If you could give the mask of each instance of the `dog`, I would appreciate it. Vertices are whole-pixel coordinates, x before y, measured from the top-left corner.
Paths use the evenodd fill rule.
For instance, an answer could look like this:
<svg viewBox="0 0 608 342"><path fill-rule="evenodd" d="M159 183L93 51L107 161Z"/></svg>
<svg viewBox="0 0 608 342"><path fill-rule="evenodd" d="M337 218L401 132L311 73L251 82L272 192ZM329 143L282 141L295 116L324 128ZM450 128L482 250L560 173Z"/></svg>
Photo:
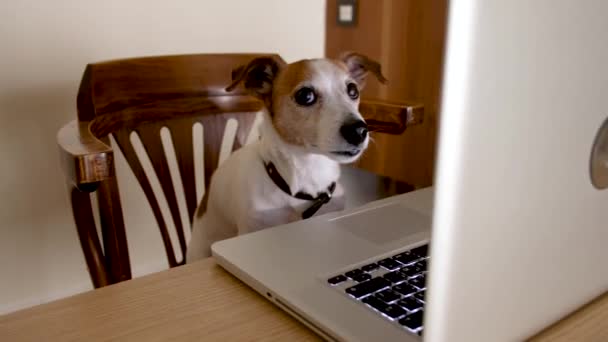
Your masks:
<svg viewBox="0 0 608 342"><path fill-rule="evenodd" d="M237 150L219 166L212 176L209 188L195 213L192 234L187 250L186 263L211 256L211 245L217 241L310 217L314 215L344 209L344 189L339 185L340 165L355 162L367 148L369 141L368 126L359 111L360 91L365 85L368 74L372 74L382 83L386 82L379 63L358 52L346 52L336 59L307 59L288 64L271 57L258 57L232 71L232 82L225 90L230 91L242 83L247 91L265 104L259 140Z"/></svg>

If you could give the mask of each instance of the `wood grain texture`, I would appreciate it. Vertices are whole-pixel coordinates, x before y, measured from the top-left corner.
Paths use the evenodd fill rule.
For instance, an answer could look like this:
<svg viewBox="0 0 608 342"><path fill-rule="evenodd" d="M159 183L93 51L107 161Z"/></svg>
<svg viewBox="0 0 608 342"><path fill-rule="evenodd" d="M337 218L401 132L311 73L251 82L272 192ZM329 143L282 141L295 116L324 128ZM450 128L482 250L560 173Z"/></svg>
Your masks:
<svg viewBox="0 0 608 342"><path fill-rule="evenodd" d="M100 241L96 230L94 230L95 224L90 197L90 193L81 191L72 185L68 185L70 194L71 205L79 239L84 255L87 266L90 271L90 275L94 288L105 286L111 283L109 276L105 257L102 250Z"/></svg>
<svg viewBox="0 0 608 342"><path fill-rule="evenodd" d="M320 339L302 325L281 312L263 298L217 266L211 258L200 262L179 267L163 272L106 287L59 301L0 317L0 341L97 341L101 340L136 341L165 341L169 340L190 341L314 341Z"/></svg>
<svg viewBox="0 0 608 342"><path fill-rule="evenodd" d="M107 277L113 283L126 280L131 279L131 271L126 234L117 182L117 178L113 177L101 182L97 191L98 210L104 247L104 255L106 263ZM73 206L74 210L79 210L80 203ZM93 270L89 269L90 273L98 270ZM89 227L95 231L93 227Z"/></svg>
<svg viewBox="0 0 608 342"><path fill-rule="evenodd" d="M57 135L57 140L60 152L61 165L68 182L71 185L81 188L87 188L87 184L92 191L97 186L100 181L110 178L112 175L113 152L111 147L105 144L94 136L90 131L88 122L79 123L76 119L60 129Z"/></svg>
<svg viewBox="0 0 608 342"><path fill-rule="evenodd" d="M0 317L0 341L97 341L101 340L136 341L164 341L168 340L199 341L316 341L320 338L235 278L216 265L212 258L201 261L60 300L20 311ZM532 341L608 341L608 294L559 322L532 339Z"/></svg>
<svg viewBox="0 0 608 342"><path fill-rule="evenodd" d="M424 110L423 105L415 103L408 104L408 103L372 100L367 99L360 102L359 110L366 121L370 132L390 134L393 135L400 135L404 133L407 128L422 124L424 120Z"/></svg>
<svg viewBox="0 0 608 342"><path fill-rule="evenodd" d="M382 86L372 80L362 92L362 98L377 98L382 100L420 103L424 108L424 122L407 130L403 135L373 134L374 142L357 165L369 171L406 183L411 184L418 188L431 185L433 178L442 69L446 22L447 0L393 0L359 1L359 17L358 25L354 27L345 27L336 25L337 0L327 0L326 41L326 56L335 57L345 50L354 50L365 54L379 61L388 79L388 85Z"/></svg>
<svg viewBox="0 0 608 342"><path fill-rule="evenodd" d="M530 341L537 342L551 342L555 341L574 342L601 342L608 341L608 293L606 293L553 325L549 327L530 339Z"/></svg>

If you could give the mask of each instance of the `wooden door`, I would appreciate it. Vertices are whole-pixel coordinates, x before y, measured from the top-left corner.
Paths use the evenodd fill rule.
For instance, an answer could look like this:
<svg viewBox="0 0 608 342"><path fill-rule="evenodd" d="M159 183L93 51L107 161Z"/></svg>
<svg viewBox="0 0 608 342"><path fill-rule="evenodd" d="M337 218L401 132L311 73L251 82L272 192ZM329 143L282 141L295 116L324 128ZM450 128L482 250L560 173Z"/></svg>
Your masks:
<svg viewBox="0 0 608 342"><path fill-rule="evenodd" d="M375 134L368 151L358 164L359 167L383 176L418 187L424 187L432 184L433 178L441 79L442 73L446 22L447 0L358 0L357 22L355 26L342 26L337 23L338 0L328 0L326 16L326 56L337 57L342 51L353 50L363 53L379 61L389 82L385 87L372 80L362 94L363 98L376 98L395 101L420 102L424 104L424 123L410 128L402 135Z"/></svg>

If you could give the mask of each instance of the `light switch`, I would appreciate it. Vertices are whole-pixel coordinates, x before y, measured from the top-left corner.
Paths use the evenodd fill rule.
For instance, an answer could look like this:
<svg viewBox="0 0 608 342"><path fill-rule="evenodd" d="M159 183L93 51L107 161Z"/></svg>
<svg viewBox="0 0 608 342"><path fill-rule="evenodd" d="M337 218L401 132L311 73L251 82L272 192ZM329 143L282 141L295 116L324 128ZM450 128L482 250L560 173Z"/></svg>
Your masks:
<svg viewBox="0 0 608 342"><path fill-rule="evenodd" d="M339 8L339 20L342 22L352 22L353 20L353 6L349 4L350 5L340 5Z"/></svg>
<svg viewBox="0 0 608 342"><path fill-rule="evenodd" d="M337 11L337 21L338 25L345 26L355 26L357 19L357 0L338 0L337 5L338 6Z"/></svg>

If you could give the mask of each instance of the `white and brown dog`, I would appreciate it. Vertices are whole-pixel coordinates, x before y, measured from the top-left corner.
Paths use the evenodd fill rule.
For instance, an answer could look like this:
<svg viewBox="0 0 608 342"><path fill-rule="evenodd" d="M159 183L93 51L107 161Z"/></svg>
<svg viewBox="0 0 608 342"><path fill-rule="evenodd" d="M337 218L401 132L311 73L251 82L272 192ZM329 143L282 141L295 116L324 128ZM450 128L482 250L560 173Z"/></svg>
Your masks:
<svg viewBox="0 0 608 342"><path fill-rule="evenodd" d="M200 205L194 217L192 237L187 250L187 263L211 255L210 246L217 241L309 217L317 213L343 209L343 191L338 182L341 163L350 163L358 159L367 147L369 140L367 126L359 111L359 90L364 86L366 77L371 72L382 82L386 82L378 63L360 54L350 52L336 60L330 59L303 60L289 64L285 64L270 57L257 58L233 71L233 83L227 88L228 92L242 82L247 90L262 100L266 106L260 139L235 151L213 174L205 205Z"/></svg>

